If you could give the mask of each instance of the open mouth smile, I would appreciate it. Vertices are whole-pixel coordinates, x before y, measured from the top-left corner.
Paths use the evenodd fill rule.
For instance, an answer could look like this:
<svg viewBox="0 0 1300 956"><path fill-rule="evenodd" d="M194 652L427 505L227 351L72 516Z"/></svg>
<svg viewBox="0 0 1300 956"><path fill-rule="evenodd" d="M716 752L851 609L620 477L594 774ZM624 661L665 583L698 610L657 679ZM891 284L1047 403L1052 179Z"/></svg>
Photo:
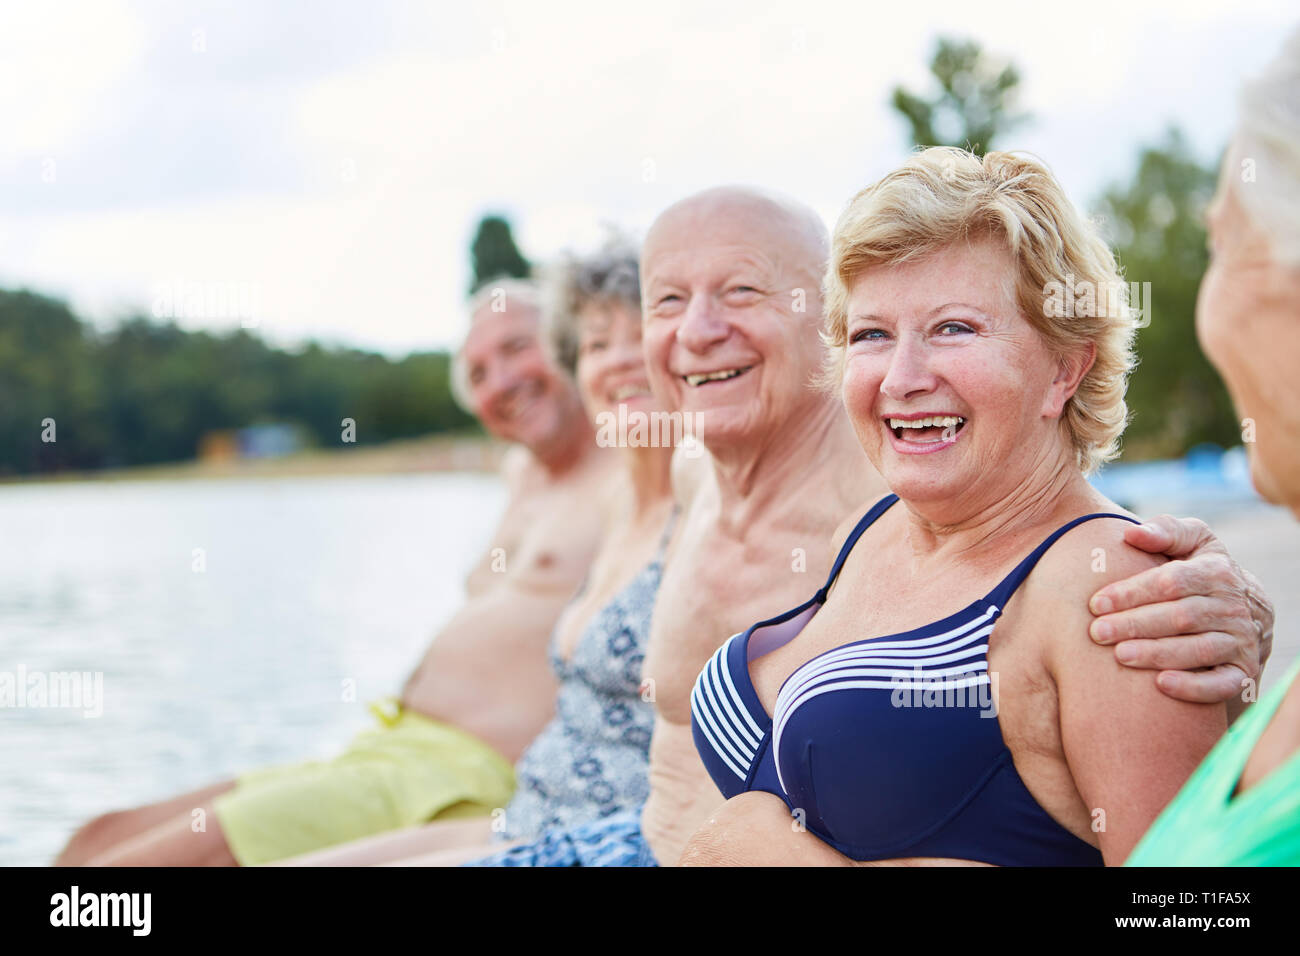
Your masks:
<svg viewBox="0 0 1300 956"><path fill-rule="evenodd" d="M690 373L681 377L692 389L712 382L726 381L737 377L749 371L753 366L736 368L700 373Z"/></svg>
<svg viewBox="0 0 1300 956"><path fill-rule="evenodd" d="M955 443L957 437L968 421L962 416L941 414L900 417L886 416L883 420L890 432L896 449L908 453L922 453L939 450Z"/></svg>
<svg viewBox="0 0 1300 956"><path fill-rule="evenodd" d="M530 381L522 384L514 389L502 400L496 406L498 415L505 421L515 421L523 417L533 409L543 392L541 384L535 381Z"/></svg>

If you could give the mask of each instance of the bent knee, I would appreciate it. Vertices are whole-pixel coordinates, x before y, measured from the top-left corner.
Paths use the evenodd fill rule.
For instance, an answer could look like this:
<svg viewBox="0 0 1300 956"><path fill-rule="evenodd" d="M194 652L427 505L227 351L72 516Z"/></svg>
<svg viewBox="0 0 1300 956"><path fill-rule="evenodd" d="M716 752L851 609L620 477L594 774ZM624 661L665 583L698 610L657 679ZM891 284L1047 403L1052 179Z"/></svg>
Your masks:
<svg viewBox="0 0 1300 956"><path fill-rule="evenodd" d="M92 818L81 825L72 833L58 857L52 862L54 866L74 865L84 862L83 858L106 848L130 832L132 810L121 810L104 813Z"/></svg>
<svg viewBox="0 0 1300 956"><path fill-rule="evenodd" d="M128 809L105 812L91 819L82 825L74 834L74 839L79 837L83 839L99 836L130 828L133 822L133 818L139 815L137 811Z"/></svg>

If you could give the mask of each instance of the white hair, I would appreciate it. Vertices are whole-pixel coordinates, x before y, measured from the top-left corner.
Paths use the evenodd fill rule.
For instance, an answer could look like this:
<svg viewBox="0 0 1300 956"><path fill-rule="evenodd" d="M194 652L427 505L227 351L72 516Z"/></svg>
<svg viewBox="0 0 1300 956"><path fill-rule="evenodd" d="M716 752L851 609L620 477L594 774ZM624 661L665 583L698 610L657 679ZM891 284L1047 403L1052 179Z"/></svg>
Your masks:
<svg viewBox="0 0 1300 956"><path fill-rule="evenodd" d="M1235 174L1230 170L1236 195L1253 223L1265 234L1273 256L1278 263L1290 267L1300 267L1300 28L1291 33L1281 51L1260 76L1245 87L1240 98L1238 124L1228 162L1236 167Z"/></svg>
<svg viewBox="0 0 1300 956"><path fill-rule="evenodd" d="M541 296L537 285L529 280L504 278L487 282L472 295L466 305L469 316L469 327L453 357L450 379L450 386L453 399L464 411L477 416L477 411L473 403L468 377L463 358L464 345L470 331L488 315L506 313L511 305L519 304L531 309L541 318Z"/></svg>

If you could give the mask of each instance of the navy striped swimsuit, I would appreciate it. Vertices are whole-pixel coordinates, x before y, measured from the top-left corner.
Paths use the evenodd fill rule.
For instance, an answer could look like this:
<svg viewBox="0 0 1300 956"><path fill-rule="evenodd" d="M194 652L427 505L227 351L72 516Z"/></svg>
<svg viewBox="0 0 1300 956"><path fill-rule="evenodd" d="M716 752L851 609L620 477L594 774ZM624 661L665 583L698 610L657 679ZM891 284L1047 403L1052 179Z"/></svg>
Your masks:
<svg viewBox="0 0 1300 956"><path fill-rule="evenodd" d="M1101 852L1059 825L1037 802L1022 782L1003 739L996 711L996 676L991 684L987 661L988 639L1008 600L1055 540L1078 524L1100 517L1131 518L1116 514L1090 514L1074 519L1050 535L987 595L943 620L905 632L851 642L813 658L790 675L779 691L774 715L767 715L749 678L749 662L793 640L820 608L859 536L898 499L891 494L867 511L847 539L824 586L806 603L728 639L698 677L692 696L692 729L698 752L717 786L727 799L747 791L767 791L785 800L795 818L828 844L855 861L923 857L963 859L1000 865L1102 865Z"/></svg>

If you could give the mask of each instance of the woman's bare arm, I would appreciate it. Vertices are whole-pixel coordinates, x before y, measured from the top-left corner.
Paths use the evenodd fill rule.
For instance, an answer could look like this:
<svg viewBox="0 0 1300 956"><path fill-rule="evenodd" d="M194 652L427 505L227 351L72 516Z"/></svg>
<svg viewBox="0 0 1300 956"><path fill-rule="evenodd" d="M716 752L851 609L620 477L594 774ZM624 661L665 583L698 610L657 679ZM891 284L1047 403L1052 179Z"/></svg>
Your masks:
<svg viewBox="0 0 1300 956"><path fill-rule="evenodd" d="M856 861L839 852L808 830L781 799L770 793L756 791L738 795L719 808L689 841L677 865L684 866L973 866L985 865L964 860L937 858L900 858L880 860Z"/></svg>
<svg viewBox="0 0 1300 956"><path fill-rule="evenodd" d="M765 792L753 791L733 797L712 814L689 841L677 865L682 866L848 866L854 863L805 829L780 797Z"/></svg>
<svg viewBox="0 0 1300 956"><path fill-rule="evenodd" d="M1047 554L1035 575L1033 618L1042 629L1046 667L1056 685L1061 743L1070 774L1093 822L1105 863L1115 865L1121 862L1227 728L1224 704L1195 704L1171 698L1158 690L1152 673L1119 665L1111 651L1089 640L1089 596L1100 586L1132 576L1157 564L1161 560L1125 544L1120 523L1097 521L1086 525Z"/></svg>

